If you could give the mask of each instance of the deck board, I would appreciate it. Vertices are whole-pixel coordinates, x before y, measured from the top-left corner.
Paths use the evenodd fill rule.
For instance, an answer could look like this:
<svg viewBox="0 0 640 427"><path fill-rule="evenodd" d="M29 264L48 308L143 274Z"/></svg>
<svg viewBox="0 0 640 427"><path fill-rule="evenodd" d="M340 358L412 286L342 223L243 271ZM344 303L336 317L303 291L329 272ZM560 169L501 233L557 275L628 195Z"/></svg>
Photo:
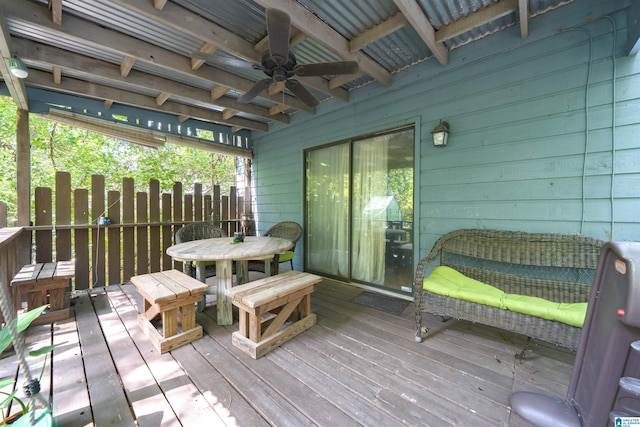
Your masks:
<svg viewBox="0 0 640 427"><path fill-rule="evenodd" d="M435 317L426 315L424 323L430 330L422 344L413 340L413 305L409 306L400 317L350 302L362 289L323 279L312 296L312 309L319 323L256 361L231 344L231 335L237 328L237 322L230 326L217 326L215 308L211 305L196 317L206 333L203 338L161 355L138 327L136 317L142 310L142 299L132 285L115 285L77 293L71 318L55 323L52 328L44 325L29 330L28 341L42 343L51 340L62 345L54 350L51 375L42 390L53 390L52 405L57 424L65 426L114 425L164 426L191 425L233 426L333 426L458 425L527 427L528 423L510 411L508 400L512 392L518 390L538 391L559 397L566 393L575 354L537 341L533 342L523 361L515 358L525 343L524 337L484 326L454 320L442 323ZM15 355L7 354L0 364L1 376L19 374Z"/></svg>
<svg viewBox="0 0 640 427"><path fill-rule="evenodd" d="M110 354L109 348L105 340L100 324L93 307L92 298L87 293L76 300L74 308L82 352L85 372L94 422L97 425L106 425L135 426L129 407L129 403L121 386L121 381Z"/></svg>
<svg viewBox="0 0 640 427"><path fill-rule="evenodd" d="M54 331L53 343L57 345L53 353L53 380L52 384L53 390L53 412L57 414L56 419L59 426L80 427L92 425L92 416L82 357L82 352L75 317L57 322Z"/></svg>

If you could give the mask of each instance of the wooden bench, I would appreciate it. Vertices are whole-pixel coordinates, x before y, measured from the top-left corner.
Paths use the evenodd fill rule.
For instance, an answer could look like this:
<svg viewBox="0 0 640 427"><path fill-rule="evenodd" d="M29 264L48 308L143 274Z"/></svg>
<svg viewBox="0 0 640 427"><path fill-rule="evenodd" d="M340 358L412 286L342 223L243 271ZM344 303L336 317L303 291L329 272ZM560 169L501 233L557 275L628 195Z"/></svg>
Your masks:
<svg viewBox="0 0 640 427"><path fill-rule="evenodd" d="M239 308L239 330L232 335L232 343L255 359L259 358L280 345L316 324L316 315L310 312L310 297L321 277L307 273L289 271L278 275L268 277L235 287L226 291L226 295L232 299L232 303ZM286 320L292 322L285 325Z"/></svg>
<svg viewBox="0 0 640 427"><path fill-rule="evenodd" d="M140 327L161 354L193 341L202 337L202 327L196 324L195 304L200 301L204 292L208 289L207 285L177 270L169 270L161 272L135 276L130 279L144 299L144 313L138 316L138 323ZM157 317L161 318L162 332L158 331L152 323Z"/></svg>
<svg viewBox="0 0 640 427"><path fill-rule="evenodd" d="M68 318L70 314L70 309L66 297L67 288L70 290L71 280L75 275L75 260L44 263L30 264L23 266L11 282L11 287L16 287L15 295L22 297L23 293L27 295L27 310L31 310L49 303L49 308L31 324L33 325L50 323Z"/></svg>

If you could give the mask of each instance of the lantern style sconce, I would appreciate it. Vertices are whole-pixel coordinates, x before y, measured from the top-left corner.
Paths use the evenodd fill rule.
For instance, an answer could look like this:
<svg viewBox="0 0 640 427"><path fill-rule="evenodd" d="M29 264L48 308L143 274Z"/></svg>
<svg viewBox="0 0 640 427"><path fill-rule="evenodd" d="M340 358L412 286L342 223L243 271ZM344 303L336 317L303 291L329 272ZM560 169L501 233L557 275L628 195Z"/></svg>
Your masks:
<svg viewBox="0 0 640 427"><path fill-rule="evenodd" d="M22 79L27 78L28 74L27 68L23 61L15 56L9 59L9 68L12 74L16 77Z"/></svg>
<svg viewBox="0 0 640 427"><path fill-rule="evenodd" d="M447 145L448 135L450 131L449 124L445 121L440 120L440 122L432 131L433 142L434 146L439 147L443 147Z"/></svg>

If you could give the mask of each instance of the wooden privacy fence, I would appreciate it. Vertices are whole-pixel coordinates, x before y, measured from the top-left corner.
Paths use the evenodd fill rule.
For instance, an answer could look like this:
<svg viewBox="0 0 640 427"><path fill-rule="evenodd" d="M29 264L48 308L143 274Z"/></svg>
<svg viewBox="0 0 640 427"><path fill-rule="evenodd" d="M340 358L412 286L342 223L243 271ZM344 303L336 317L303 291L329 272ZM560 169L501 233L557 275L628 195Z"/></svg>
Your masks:
<svg viewBox="0 0 640 427"><path fill-rule="evenodd" d="M166 255L166 249L174 243L175 232L185 223L196 221L211 221L224 229L229 236L240 229L248 235L255 234L251 211L251 197L249 188L245 189L244 195L239 196L233 185L228 195L221 196L219 185L213 188L213 194L202 194L202 184L194 184L193 194L183 194L182 184L176 181L171 192L160 194L159 180L150 179L148 192L135 192L133 178L123 178L121 191L106 190L104 176L92 175L91 189L71 189L71 178L69 172L57 172L55 179L55 202L51 188L39 187L35 189L35 207L34 226L29 228L35 231L35 263L75 259L76 265L75 290L112 284L126 283L132 276L174 268L171 258ZM107 225L98 223L100 217L108 217L112 223ZM181 263L176 263L175 268L181 268Z"/></svg>

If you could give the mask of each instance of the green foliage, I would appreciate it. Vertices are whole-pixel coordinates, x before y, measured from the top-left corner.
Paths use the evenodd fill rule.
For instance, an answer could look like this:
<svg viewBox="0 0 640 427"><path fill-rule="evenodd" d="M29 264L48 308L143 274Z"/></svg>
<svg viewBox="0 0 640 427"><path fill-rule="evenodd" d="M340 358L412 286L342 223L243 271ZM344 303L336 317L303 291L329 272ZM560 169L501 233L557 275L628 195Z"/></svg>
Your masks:
<svg viewBox="0 0 640 427"><path fill-rule="evenodd" d="M234 157L211 153L177 145L168 144L157 149L145 147L92 132L53 122L31 113L30 118L31 150L31 173L32 189L39 187L55 188L55 172L64 171L71 173L71 188L91 188L91 175L104 175L107 190L121 190L122 177L134 178L135 191L148 191L149 179L159 179L161 193L170 192L175 182L181 182L185 192L189 192L197 182L202 183L205 194L215 183L225 189L234 184L235 174ZM10 97L0 97L0 166L3 172L0 177L0 201L7 202L9 223L15 218L16 194L15 124L16 120L16 107Z"/></svg>
<svg viewBox="0 0 640 427"><path fill-rule="evenodd" d="M42 307L36 308L14 318L12 323L16 325L17 333L20 333L26 329L35 319L41 315L44 310L49 306L44 305ZM0 331L0 354L12 343L12 338L9 325L5 325Z"/></svg>
<svg viewBox="0 0 640 427"><path fill-rule="evenodd" d="M12 320L11 324L15 325L17 334L23 332L37 318L48 308L48 305L43 305L18 316ZM12 393L0 392L5 398L0 403L0 410L6 407L14 400L20 405L22 414L27 413L27 406L20 398L16 397L17 388ZM0 355L14 341L10 331L11 327L7 323L0 331ZM54 348L60 344L37 348L29 352L29 356L36 357L45 354L45 359L40 374L39 379L41 379L44 372L44 367L46 363L46 357ZM0 379L0 389L13 385L16 380L12 377Z"/></svg>
<svg viewBox="0 0 640 427"><path fill-rule="evenodd" d="M388 192L395 197L400 207L403 221L409 222L413 222L413 170L409 168L408 168L390 170L388 176Z"/></svg>

